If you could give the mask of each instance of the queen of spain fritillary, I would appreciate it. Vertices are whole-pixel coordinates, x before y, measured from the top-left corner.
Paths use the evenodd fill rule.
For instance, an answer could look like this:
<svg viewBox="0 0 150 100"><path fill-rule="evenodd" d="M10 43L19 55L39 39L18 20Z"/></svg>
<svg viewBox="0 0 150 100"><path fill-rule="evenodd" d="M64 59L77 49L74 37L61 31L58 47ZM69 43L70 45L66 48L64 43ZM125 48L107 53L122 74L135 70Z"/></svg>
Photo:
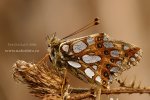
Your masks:
<svg viewBox="0 0 150 100"><path fill-rule="evenodd" d="M140 48L128 43L121 41L116 40L112 40L106 33L96 33L91 35L73 39L67 40L61 40L55 37L55 36L49 39L49 48L50 58L53 64L58 67L65 67L69 72L77 77L82 80L91 84L94 84L102 86L107 88L112 81L119 75L124 71L136 65L140 60L142 55L140 54L142 53Z"/></svg>

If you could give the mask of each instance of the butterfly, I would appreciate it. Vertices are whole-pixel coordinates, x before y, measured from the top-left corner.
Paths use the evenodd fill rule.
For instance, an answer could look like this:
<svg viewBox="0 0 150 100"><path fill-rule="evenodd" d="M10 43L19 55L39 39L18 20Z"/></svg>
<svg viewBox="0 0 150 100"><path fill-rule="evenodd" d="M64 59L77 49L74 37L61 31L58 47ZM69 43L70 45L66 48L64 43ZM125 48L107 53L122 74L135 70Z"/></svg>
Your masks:
<svg viewBox="0 0 150 100"><path fill-rule="evenodd" d="M67 36L62 39L59 39L55 36L56 34L53 35L53 37L49 38L49 56L51 61L56 67L61 68L66 68L69 72L85 82L92 84L96 84L97 86L101 86L105 88L107 88L113 81L117 76L122 74L125 70L129 69L133 66L137 65L137 64L140 60L142 56L142 50L138 47L129 43L117 40L112 40L107 33L97 33L90 35L78 38L66 40L65 39L78 33L90 27L98 24L98 19L96 18L93 22L89 24L77 31Z"/></svg>

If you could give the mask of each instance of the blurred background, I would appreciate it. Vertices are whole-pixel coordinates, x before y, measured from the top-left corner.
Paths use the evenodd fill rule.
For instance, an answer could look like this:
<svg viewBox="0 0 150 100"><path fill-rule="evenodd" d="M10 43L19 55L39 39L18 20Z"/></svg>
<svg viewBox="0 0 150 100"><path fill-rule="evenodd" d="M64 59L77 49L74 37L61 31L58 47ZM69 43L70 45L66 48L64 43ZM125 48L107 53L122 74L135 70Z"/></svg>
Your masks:
<svg viewBox="0 0 150 100"><path fill-rule="evenodd" d="M20 84L15 82L12 77L12 66L15 61L19 59L24 60L28 62L35 62L35 63L43 57L47 51L47 46L45 36L56 31L57 37L61 38L75 31L85 25L91 21L96 17L100 17L100 25L91 28L79 34L70 38L74 38L92 34L98 32L102 32L109 33L109 35L115 39L125 41L136 45L142 48L144 54L140 64L126 72L120 77L125 78L127 75L127 83L130 83L136 76L137 83L142 82L142 86L150 86L150 81L149 77L150 69L149 65L150 65L149 53L150 49L150 1L148 0L0 0L0 100L39 100L39 99L30 95L26 85ZM150 96L147 94L141 94L143 95L135 94L130 95L126 94L121 95L112 95L108 96L104 95L102 96L103 100L109 100L109 97L113 97L114 99L119 98L119 100L150 100ZM88 85L84 83L72 76L71 77L70 81L72 84L72 86L79 87L87 87ZM31 50L33 51L26 51L22 52L12 51L10 50Z"/></svg>

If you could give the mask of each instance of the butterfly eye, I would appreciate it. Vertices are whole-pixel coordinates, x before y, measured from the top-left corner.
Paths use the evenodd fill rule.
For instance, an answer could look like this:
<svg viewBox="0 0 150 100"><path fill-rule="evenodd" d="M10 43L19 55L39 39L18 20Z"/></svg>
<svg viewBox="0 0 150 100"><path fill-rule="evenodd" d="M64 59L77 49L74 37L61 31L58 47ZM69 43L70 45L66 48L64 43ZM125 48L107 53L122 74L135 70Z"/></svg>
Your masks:
<svg viewBox="0 0 150 100"><path fill-rule="evenodd" d="M51 47L51 44L48 44L48 47Z"/></svg>
<svg viewBox="0 0 150 100"><path fill-rule="evenodd" d="M54 57L55 55L54 49L51 49L51 56Z"/></svg>

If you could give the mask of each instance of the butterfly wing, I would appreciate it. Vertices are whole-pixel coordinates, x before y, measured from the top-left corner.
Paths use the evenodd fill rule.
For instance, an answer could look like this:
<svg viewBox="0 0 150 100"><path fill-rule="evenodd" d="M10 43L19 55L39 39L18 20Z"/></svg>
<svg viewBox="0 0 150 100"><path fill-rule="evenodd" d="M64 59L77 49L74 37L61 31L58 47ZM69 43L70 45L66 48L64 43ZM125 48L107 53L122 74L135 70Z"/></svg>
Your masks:
<svg viewBox="0 0 150 100"><path fill-rule="evenodd" d="M136 64L140 59L140 52L139 54L140 48L136 47L133 46L133 45L120 41L111 41L107 34L103 33L98 33L96 34L95 34L79 38L67 41L60 44L60 48L59 49L61 56L61 58L64 64L70 71L73 74L77 77L86 82L88 82L94 84L103 85L101 86L107 87L109 83L111 83L113 79L118 75L116 74L121 74L124 70L128 69L132 65L136 65Z"/></svg>

